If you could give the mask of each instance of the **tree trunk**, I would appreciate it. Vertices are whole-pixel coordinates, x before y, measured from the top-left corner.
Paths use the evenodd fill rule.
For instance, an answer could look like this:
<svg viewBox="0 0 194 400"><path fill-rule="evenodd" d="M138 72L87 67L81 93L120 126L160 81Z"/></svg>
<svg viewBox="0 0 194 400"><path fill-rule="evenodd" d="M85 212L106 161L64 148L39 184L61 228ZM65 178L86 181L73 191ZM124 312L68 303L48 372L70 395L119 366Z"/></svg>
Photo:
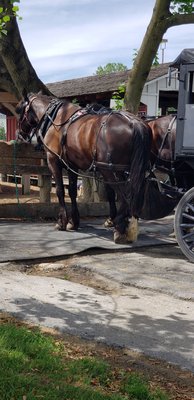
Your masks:
<svg viewBox="0 0 194 400"><path fill-rule="evenodd" d="M168 28L173 26L180 25L187 23L194 23L194 14L172 14L170 11L170 4L173 1L167 0L156 0L151 19L146 32L141 46L137 56L133 67L130 73L126 88L124 103L126 109L135 114L137 113L140 102L142 92L151 68L153 61L163 37Z"/></svg>

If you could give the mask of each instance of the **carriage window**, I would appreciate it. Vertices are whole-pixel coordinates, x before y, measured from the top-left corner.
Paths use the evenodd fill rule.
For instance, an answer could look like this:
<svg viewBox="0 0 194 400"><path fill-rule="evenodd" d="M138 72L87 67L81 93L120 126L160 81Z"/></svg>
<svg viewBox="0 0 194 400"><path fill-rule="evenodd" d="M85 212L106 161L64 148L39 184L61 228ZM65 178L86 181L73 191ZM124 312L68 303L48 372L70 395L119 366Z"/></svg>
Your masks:
<svg viewBox="0 0 194 400"><path fill-rule="evenodd" d="M183 143L183 147L192 148L193 150L194 146L194 137L193 133L194 117L194 72L190 71L187 75L186 86L186 96L185 113L184 126Z"/></svg>
<svg viewBox="0 0 194 400"><path fill-rule="evenodd" d="M194 104L194 74L193 72L189 72L187 75L186 90L186 104Z"/></svg>

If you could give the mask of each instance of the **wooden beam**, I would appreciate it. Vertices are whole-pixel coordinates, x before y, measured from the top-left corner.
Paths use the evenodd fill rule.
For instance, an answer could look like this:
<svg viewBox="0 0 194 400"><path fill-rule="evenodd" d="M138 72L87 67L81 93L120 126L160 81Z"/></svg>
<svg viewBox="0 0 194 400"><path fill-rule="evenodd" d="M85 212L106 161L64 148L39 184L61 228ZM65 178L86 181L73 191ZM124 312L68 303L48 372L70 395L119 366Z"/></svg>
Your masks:
<svg viewBox="0 0 194 400"><path fill-rule="evenodd" d="M0 102L3 103L16 103L16 104L18 103L18 99L12 94L7 92L0 92Z"/></svg>
<svg viewBox="0 0 194 400"><path fill-rule="evenodd" d="M2 103L3 107L8 110L17 118L18 118L18 116L15 110L15 106L12 105L14 104L6 103Z"/></svg>

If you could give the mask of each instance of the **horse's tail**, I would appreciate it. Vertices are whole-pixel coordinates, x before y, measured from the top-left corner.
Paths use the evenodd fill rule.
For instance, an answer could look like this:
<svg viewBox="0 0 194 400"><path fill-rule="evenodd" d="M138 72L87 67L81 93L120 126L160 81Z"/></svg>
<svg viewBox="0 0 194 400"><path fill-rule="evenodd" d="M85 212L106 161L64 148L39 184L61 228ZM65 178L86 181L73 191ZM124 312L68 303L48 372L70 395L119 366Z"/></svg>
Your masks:
<svg viewBox="0 0 194 400"><path fill-rule="evenodd" d="M152 138L152 132L150 127L146 124L138 120L134 120L134 133L133 141L131 158L130 169L130 174L129 197L130 211L131 215L135 217L139 217L141 211L143 206L145 192L146 178L146 173L149 169L150 165L150 158Z"/></svg>

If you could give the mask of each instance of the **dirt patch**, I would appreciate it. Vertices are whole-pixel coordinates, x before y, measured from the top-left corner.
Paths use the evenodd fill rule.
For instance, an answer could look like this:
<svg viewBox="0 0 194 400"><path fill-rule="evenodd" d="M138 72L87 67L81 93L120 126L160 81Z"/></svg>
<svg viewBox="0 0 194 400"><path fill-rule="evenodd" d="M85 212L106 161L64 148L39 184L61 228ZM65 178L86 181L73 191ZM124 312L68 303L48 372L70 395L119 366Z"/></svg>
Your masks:
<svg viewBox="0 0 194 400"><path fill-rule="evenodd" d="M79 266L80 257L74 256L62 261L58 261L50 263L42 263L33 265L28 267L25 271L26 273L40 276L44 276L53 277L61 279L68 280L72 282L91 287L98 290L111 294L116 293L121 290L121 286L117 282L113 282L98 274L93 272L86 268Z"/></svg>
<svg viewBox="0 0 194 400"><path fill-rule="evenodd" d="M53 329L46 328L41 330L46 334L51 334L65 346L72 358L72 359L86 357L98 357L110 363L115 372L115 381L117 375L120 372L119 369L125 370L129 372L138 372L148 380L152 388L160 388L166 391L170 397L171 400L194 400L194 374L188 371L183 371L176 367L165 362L159 361L159 360L147 357L139 353L123 348L117 348L98 343L92 341L84 340L68 334L60 335ZM0 324L11 322L20 326L24 325L24 323L6 314L0 313ZM31 324L26 324L29 328L33 328Z"/></svg>
<svg viewBox="0 0 194 400"><path fill-rule="evenodd" d="M0 204L14 204L19 202L20 203L37 203L39 202L40 190L38 186L32 185L30 187L30 193L28 194L22 194L22 186L21 184L17 184L13 182L0 182ZM51 191L51 201L54 202L58 202L58 200L56 194L55 188L53 187Z"/></svg>

